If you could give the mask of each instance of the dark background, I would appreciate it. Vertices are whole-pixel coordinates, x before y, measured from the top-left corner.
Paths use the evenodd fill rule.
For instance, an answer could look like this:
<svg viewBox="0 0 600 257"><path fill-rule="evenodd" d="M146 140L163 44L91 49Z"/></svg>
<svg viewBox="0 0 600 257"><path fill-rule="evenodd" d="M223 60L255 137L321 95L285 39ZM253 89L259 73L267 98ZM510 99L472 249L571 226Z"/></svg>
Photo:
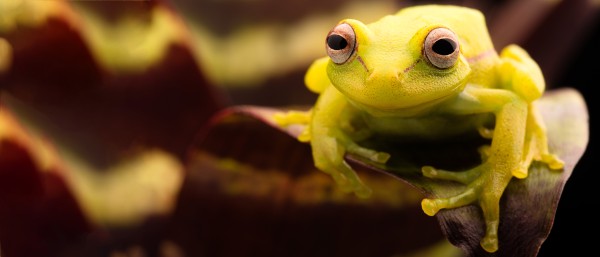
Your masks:
<svg viewBox="0 0 600 257"><path fill-rule="evenodd" d="M592 161L597 157L598 137L596 133L597 127L593 124L598 114L597 105L594 98L597 94L593 93L598 84L598 71L600 67L597 63L600 58L599 50L600 30L600 23L597 17L591 25L593 28L583 36L582 44L574 49L572 56L566 60L567 65L563 74L558 77L555 83L555 87L573 87L580 91L587 103L590 120L590 140L586 151L567 182L560 202L552 232L542 247L538 256L542 257L551 256L588 256L594 252L597 237L590 235L586 232L598 231L597 215L594 210L596 205L594 197L598 183L597 161ZM548 44L552 43L551 39Z"/></svg>

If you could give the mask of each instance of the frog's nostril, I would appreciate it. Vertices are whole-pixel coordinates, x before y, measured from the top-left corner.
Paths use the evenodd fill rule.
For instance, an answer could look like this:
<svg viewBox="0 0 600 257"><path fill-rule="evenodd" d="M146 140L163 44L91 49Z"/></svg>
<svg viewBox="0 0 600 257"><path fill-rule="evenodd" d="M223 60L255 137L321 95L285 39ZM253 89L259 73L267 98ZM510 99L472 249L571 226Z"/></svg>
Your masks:
<svg viewBox="0 0 600 257"><path fill-rule="evenodd" d="M378 68L370 72L367 78L367 82L384 83L396 83L402 79L403 75L403 73L398 71L397 69L389 68Z"/></svg>

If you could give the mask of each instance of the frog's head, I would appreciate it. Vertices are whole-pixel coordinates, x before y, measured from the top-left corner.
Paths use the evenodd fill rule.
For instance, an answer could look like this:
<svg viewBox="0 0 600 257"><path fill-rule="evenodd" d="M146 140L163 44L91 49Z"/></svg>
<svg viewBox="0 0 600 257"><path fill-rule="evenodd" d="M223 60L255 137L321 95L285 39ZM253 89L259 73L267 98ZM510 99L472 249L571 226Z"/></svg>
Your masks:
<svg viewBox="0 0 600 257"><path fill-rule="evenodd" d="M373 114L417 113L422 110L440 103L459 92L463 89L471 70L466 58L461 53L460 39L450 26L421 19L407 20L402 16L386 16L379 21L368 26L357 20L347 19L340 22L326 36L326 49L330 60L327 66L327 72L330 82L355 105Z"/></svg>

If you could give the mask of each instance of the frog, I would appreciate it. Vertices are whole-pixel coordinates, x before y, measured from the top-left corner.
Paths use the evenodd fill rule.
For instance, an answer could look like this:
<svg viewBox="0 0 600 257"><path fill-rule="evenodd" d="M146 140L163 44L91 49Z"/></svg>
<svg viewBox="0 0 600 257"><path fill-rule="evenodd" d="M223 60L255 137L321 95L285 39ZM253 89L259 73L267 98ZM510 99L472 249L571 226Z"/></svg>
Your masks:
<svg viewBox="0 0 600 257"><path fill-rule="evenodd" d="M497 52L488 30L484 14L480 10L465 6L433 4L404 7L369 24L350 18L341 20L325 35L325 56L320 57L309 65L304 77L306 88L318 95L315 104L306 110L289 110L275 114L274 118L279 126L302 125L305 129L296 137L299 141L310 144L315 167L331 176L337 185L346 192L354 192L359 198L368 198L373 191L362 182L356 171L345 159L346 153L383 165L392 157L387 152L361 145L365 140L374 136L387 137L403 136L433 140L453 137L468 130L491 142L483 146L481 162L465 170L446 170L426 165L418 173L426 179L453 181L464 185L464 190L450 197L426 197L420 202L423 212L432 217L441 210L473 205L480 206L485 226L480 245L485 251L492 253L498 251L498 229L500 218L500 199L512 178L527 179L530 165L535 161L557 171L564 167L564 161L549 151L547 129L535 102L545 93L546 84L541 68L525 49L516 44L509 44Z"/></svg>

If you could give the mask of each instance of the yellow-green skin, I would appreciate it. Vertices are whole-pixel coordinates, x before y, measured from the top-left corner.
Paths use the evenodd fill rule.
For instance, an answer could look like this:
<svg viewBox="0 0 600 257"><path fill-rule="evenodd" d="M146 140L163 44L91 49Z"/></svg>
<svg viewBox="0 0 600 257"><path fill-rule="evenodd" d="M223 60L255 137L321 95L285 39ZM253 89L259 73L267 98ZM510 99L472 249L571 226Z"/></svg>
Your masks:
<svg viewBox="0 0 600 257"><path fill-rule="evenodd" d="M482 208L487 230L480 244L488 253L498 250L497 232L499 220L499 200L512 177L527 178L529 165L534 160L545 162L553 169L562 169L563 162L548 152L546 132L534 102L544 93L545 83L540 68L523 49L515 45L506 46L498 56L490 39L483 15L477 10L457 6L427 5L405 8L376 22L366 25L357 20L347 19L339 22L349 24L355 32L357 45L353 58L342 64L336 64L327 57L316 60L309 69L305 78L306 85L312 91L320 94L315 106L308 113L292 112L275 117L281 125L304 124L308 127L298 139L311 144L316 167L332 176L343 188L354 192L361 197L368 197L371 191L360 180L353 169L344 160L344 155L349 152L383 164L389 159L389 154L360 146L356 143L375 134L393 137L399 135L432 139L456 135L470 129L478 129L483 137L492 138L491 145L485 149L482 164L470 170L459 172L446 171L427 166L422 168L423 175L430 178L457 181L467 185L465 191L453 197L422 200L422 208L426 214L433 216L441 209L461 207L470 204L477 204ZM430 30L441 27L449 29L459 37L460 55L457 62L450 68L440 69L429 63L423 53L424 40ZM495 118L495 129L486 129L483 123Z"/></svg>

